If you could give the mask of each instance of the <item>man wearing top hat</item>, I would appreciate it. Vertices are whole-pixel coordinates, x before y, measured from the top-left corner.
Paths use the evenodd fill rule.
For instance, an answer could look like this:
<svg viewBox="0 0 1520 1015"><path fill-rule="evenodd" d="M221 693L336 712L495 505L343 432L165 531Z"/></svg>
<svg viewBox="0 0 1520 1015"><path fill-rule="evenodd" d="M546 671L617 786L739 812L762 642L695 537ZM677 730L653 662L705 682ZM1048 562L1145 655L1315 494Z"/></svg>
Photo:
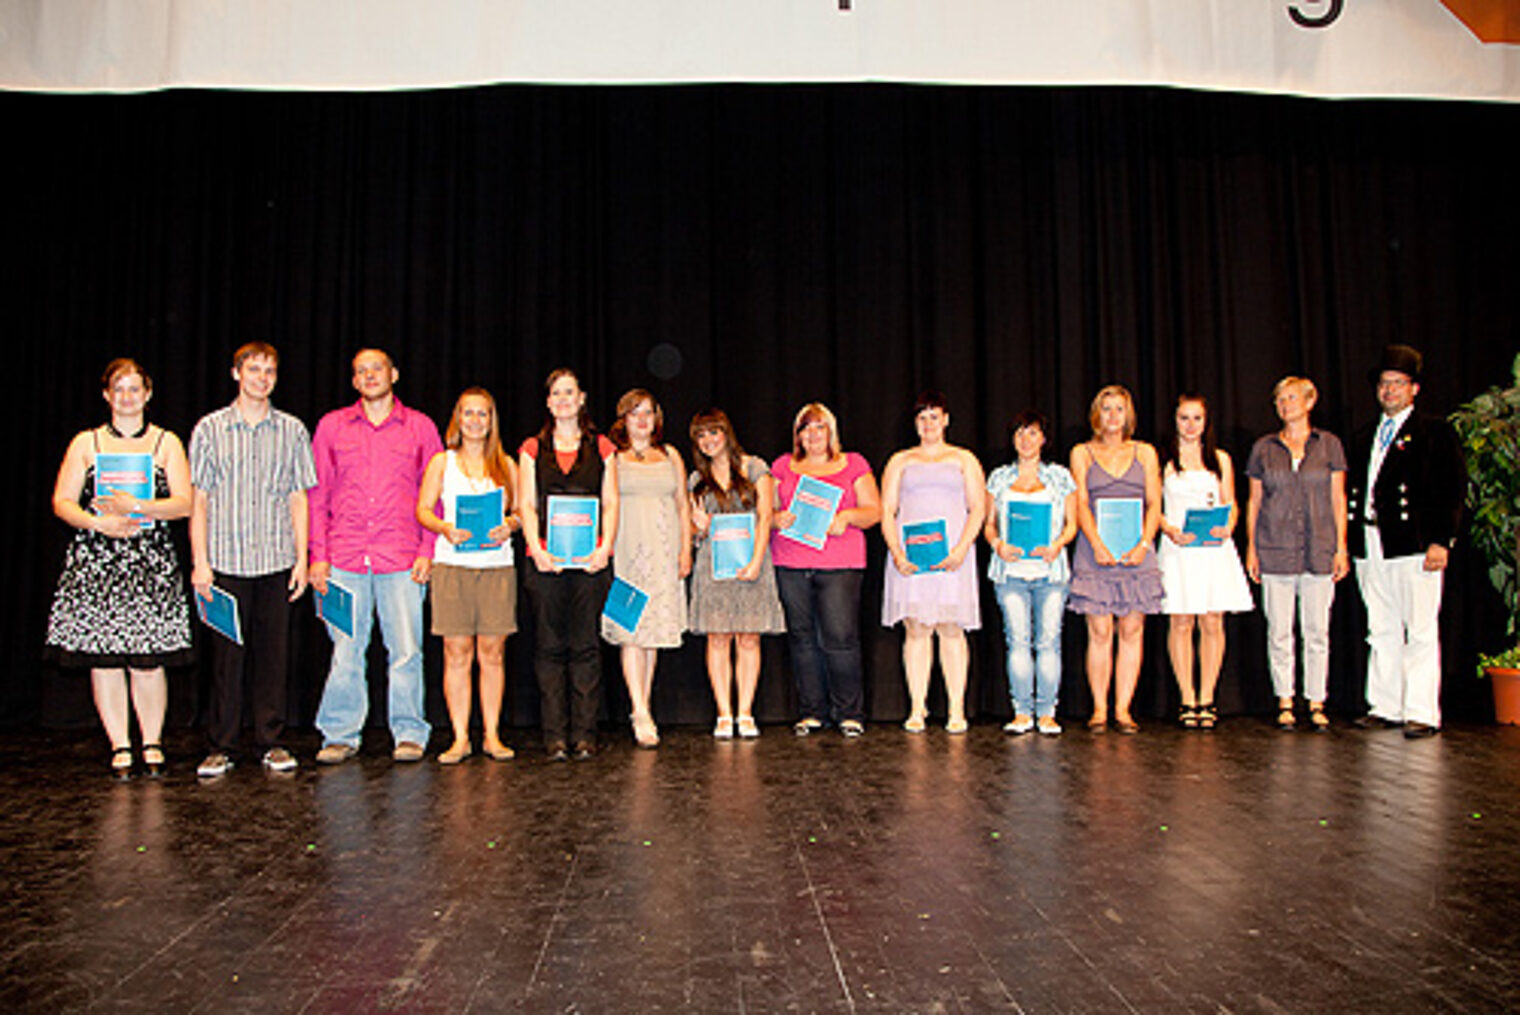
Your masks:
<svg viewBox="0 0 1520 1015"><path fill-rule="evenodd" d="M1389 345L1370 376L1381 411L1380 418L1358 430L1351 443L1348 475L1349 542L1368 619L1369 658L1366 695L1370 713L1357 723L1368 728L1403 726L1407 739L1434 735L1441 728L1439 617L1443 577L1458 530L1467 481L1459 440L1445 419L1419 412L1415 407L1422 371L1422 354L1407 345Z"/></svg>

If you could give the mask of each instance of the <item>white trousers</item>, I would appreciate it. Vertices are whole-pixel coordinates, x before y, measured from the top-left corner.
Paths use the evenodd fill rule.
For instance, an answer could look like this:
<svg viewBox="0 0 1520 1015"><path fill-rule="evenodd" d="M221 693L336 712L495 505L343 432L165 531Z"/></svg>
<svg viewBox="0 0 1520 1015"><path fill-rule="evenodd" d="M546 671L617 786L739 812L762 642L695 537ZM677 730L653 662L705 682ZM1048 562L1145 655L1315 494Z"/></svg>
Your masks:
<svg viewBox="0 0 1520 1015"><path fill-rule="evenodd" d="M1440 699L1441 670L1438 621L1443 585L1443 571L1424 571L1424 555L1385 559L1359 559L1356 563L1357 578L1368 616L1367 642L1370 649L1367 682L1367 699L1371 715L1390 720L1441 726Z"/></svg>
<svg viewBox="0 0 1520 1015"><path fill-rule="evenodd" d="M1290 575L1262 574L1261 579L1263 610L1267 620L1269 666L1275 694L1279 699L1292 699L1295 695L1294 618L1296 604L1303 649L1303 696L1309 702L1324 703L1327 692L1329 657L1329 623L1336 586L1331 576L1301 573Z"/></svg>

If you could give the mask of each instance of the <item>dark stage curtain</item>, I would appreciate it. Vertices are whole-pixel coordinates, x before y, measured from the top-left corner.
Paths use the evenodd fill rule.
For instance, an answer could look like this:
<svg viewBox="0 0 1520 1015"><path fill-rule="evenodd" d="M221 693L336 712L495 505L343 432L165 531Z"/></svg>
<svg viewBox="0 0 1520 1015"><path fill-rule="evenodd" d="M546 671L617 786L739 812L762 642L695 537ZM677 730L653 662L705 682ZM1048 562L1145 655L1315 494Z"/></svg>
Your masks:
<svg viewBox="0 0 1520 1015"><path fill-rule="evenodd" d="M96 378L110 356L133 354L155 375L151 417L186 437L196 418L233 397L228 355L243 340L271 339L283 352L277 403L313 424L322 412L352 400L348 360L361 345L388 349L401 367L400 397L443 422L458 390L477 382L497 393L513 443L541 422L543 377L559 364L578 369L604 426L621 390L647 385L664 401L670 435L686 454L685 422L704 405L724 406L750 448L769 457L785 450L794 409L821 398L839 413L845 442L877 466L912 439L909 409L920 388L942 387L952 402L952 438L975 449L989 467L1008 458L1003 428L1014 411L1035 404L1054 419L1059 457L1083 437L1090 396L1111 381L1136 392L1143 438L1161 439L1180 390L1211 397L1221 440L1242 467L1252 439L1275 426L1269 388L1283 374L1304 373L1321 386L1317 423L1343 435L1376 410L1365 372L1385 342L1411 342L1429 354L1422 404L1441 412L1506 375L1516 349L1520 216L1503 141L1519 124L1514 107L1420 102L1334 102L1151 89L1040 89L848 85L580 88L515 86L420 93L339 95L176 92L134 96L0 95L7 136L4 298L9 324L14 521L4 529L1 718L59 724L93 721L86 681L39 663L46 613L68 532L48 511L53 474L70 434L104 418ZM1485 718L1487 690L1471 676L1474 652L1503 644L1502 619L1475 558L1458 552L1444 611L1447 710L1454 718ZM871 716L904 715L899 633L879 628L882 545L876 536L863 606ZM1220 702L1227 711L1264 712L1271 702L1259 615L1233 617ZM699 643L662 655L655 704L661 720L700 722L712 715ZM1353 582L1337 594L1331 706L1360 711L1363 617ZM989 593L973 651L972 698L980 714L1006 714L1000 619ZM326 669L327 643L306 607L295 636L301 722L310 720ZM1169 714L1175 702L1160 620L1149 625L1140 712ZM793 699L782 641L766 641L761 717L790 718ZM536 721L527 632L512 641L508 716L517 725ZM1085 711L1081 619L1068 618L1064 707ZM172 717L193 722L200 672L174 674ZM608 715L625 711L614 655L607 654ZM437 644L429 645L430 709L442 720Z"/></svg>

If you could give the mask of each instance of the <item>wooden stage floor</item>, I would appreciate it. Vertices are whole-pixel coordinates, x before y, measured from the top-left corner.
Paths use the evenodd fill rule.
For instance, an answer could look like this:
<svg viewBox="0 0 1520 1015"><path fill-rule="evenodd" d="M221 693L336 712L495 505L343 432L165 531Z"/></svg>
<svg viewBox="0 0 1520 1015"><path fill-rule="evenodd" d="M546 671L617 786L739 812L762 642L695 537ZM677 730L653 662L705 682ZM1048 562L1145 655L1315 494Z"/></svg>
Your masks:
<svg viewBox="0 0 1520 1015"><path fill-rule="evenodd" d="M172 741L169 777L113 784L99 733L0 733L0 859L4 872L0 1002L6 1011L201 1012L1283 1012L1383 1013L1520 1011L1520 728L1450 728L1438 738L1410 743L1396 732L1279 733L1259 720L1236 718L1206 735L1149 725L1139 736L1008 737L986 724L959 738L876 725L859 742L768 727L758 742L715 743L703 730L670 730L658 751L636 751L619 731L595 760L555 765L526 750L513 762L394 766L375 744L360 761L318 771L306 738L298 773L269 777L254 764L198 785L199 738L187 731Z"/></svg>

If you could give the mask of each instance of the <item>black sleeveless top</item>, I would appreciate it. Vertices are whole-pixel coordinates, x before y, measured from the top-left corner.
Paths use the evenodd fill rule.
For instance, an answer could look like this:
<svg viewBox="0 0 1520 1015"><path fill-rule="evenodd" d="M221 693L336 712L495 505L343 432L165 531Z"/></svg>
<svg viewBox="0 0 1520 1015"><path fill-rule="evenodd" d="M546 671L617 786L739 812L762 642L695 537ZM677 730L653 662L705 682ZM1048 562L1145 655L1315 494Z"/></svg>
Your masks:
<svg viewBox="0 0 1520 1015"><path fill-rule="evenodd" d="M561 470L552 440L540 439L535 464L535 473L538 503L537 507L540 518L547 518L547 498L551 495L567 495L600 497L605 465L599 453L598 443L595 434L583 434L574 465L568 473Z"/></svg>

